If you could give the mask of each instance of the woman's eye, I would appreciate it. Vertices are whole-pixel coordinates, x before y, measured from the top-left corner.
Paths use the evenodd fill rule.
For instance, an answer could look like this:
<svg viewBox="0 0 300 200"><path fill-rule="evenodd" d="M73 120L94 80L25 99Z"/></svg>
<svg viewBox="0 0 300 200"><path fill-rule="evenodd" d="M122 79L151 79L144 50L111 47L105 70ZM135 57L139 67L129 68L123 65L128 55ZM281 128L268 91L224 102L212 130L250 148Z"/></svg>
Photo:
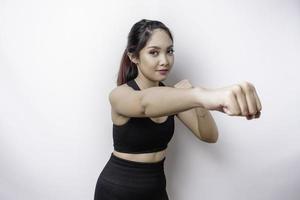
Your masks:
<svg viewBox="0 0 300 200"><path fill-rule="evenodd" d="M153 55L157 55L159 52L155 51L153 51L149 53ZM168 53L173 54L174 53L174 50L169 50ZM157 54L156 53L157 53Z"/></svg>
<svg viewBox="0 0 300 200"><path fill-rule="evenodd" d="M172 53L170 54L172 54L176 51L172 50L170 50L168 51Z"/></svg>
<svg viewBox="0 0 300 200"><path fill-rule="evenodd" d="M159 52L156 51L152 51L154 52L150 52L150 54L154 54Z"/></svg>

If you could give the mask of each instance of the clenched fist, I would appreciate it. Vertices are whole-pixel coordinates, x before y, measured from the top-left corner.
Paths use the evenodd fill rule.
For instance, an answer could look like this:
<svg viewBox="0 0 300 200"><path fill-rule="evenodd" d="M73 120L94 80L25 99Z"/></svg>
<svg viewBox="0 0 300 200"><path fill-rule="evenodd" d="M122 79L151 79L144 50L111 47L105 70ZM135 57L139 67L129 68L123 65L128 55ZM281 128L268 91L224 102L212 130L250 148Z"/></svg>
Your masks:
<svg viewBox="0 0 300 200"><path fill-rule="evenodd" d="M257 94L255 87L250 82L245 81L240 83L225 87L217 89L208 89L201 87L197 87L199 92L199 98L204 107L209 110L216 110L227 114L231 116L246 116L248 120L255 118L259 118L261 113L262 107L261 103ZM173 86L176 88L191 88L193 87L190 82L186 78Z"/></svg>

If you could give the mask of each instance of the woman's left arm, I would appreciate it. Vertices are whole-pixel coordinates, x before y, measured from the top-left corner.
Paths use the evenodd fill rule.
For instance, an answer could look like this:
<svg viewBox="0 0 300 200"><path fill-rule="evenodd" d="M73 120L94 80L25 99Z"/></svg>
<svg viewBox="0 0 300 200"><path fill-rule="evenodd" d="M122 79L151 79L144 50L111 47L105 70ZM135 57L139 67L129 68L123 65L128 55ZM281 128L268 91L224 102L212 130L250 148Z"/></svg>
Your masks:
<svg viewBox="0 0 300 200"><path fill-rule="evenodd" d="M218 131L217 126L211 114L208 109L197 107L199 108L194 108L197 117L198 131L202 140L206 142L213 143L217 142L218 136Z"/></svg>
<svg viewBox="0 0 300 200"><path fill-rule="evenodd" d="M191 130L196 137L205 142L212 143L216 143L218 138L218 130L215 122L212 116L208 110L204 108L198 107L196 108L195 108L178 113L176 115L183 123L189 130ZM186 79L185 79L173 85L176 88L191 88L193 87L190 82Z"/></svg>

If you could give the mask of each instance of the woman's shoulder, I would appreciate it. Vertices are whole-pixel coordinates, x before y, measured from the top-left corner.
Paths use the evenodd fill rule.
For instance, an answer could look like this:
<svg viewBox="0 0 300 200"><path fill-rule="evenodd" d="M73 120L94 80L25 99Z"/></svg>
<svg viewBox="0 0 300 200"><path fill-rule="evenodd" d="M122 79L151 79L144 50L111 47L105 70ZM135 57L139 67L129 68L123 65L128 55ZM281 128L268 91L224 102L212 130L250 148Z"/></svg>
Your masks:
<svg viewBox="0 0 300 200"><path fill-rule="evenodd" d="M120 85L115 86L112 90L112 91L115 90L131 89L132 89L127 83L129 82L126 82Z"/></svg>

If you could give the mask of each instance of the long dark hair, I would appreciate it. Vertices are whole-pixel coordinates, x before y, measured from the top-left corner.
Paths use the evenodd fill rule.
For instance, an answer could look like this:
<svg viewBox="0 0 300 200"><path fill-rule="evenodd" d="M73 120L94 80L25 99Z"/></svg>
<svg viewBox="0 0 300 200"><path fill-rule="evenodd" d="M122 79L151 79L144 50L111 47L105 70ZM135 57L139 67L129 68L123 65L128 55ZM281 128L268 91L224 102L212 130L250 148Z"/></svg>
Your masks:
<svg viewBox="0 0 300 200"><path fill-rule="evenodd" d="M118 74L117 83L118 86L123 84L137 77L138 73L138 70L136 64L132 62L131 61L128 56L127 53L132 53L133 57L139 58L139 54L140 50L144 48L147 42L151 36L153 32L154 29L158 29L159 28L165 30L173 42L173 37L171 32L168 27L163 24L162 22L153 20L142 19L134 24L131 29L128 35L126 49L125 49L121 60L120 67Z"/></svg>

